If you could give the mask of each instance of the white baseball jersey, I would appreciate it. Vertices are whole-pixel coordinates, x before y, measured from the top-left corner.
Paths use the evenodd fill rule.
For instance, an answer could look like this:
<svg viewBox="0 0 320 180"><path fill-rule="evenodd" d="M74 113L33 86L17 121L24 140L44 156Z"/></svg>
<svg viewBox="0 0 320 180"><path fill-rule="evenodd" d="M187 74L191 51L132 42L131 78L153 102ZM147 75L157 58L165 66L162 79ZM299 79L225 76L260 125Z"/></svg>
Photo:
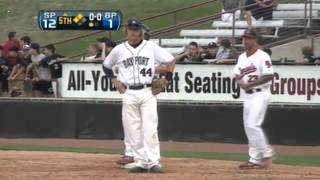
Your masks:
<svg viewBox="0 0 320 180"><path fill-rule="evenodd" d="M262 50L258 49L255 53L248 57L247 56L246 52L242 53L239 57L236 65L234 68L233 73L237 75L246 83L253 81L264 75L273 75L273 69L270 56ZM268 89L270 86L272 82L270 81L266 83L255 87L255 88L259 88L264 89L264 88Z"/></svg>
<svg viewBox="0 0 320 180"><path fill-rule="evenodd" d="M168 64L172 62L174 58L171 54L156 44L150 41L143 40L143 41L139 46L135 48L130 45L127 41L115 47L106 58L103 64L107 68L111 69L113 65L118 65L118 74L117 79L126 85L132 85L151 84L154 76L155 70L155 64Z"/></svg>

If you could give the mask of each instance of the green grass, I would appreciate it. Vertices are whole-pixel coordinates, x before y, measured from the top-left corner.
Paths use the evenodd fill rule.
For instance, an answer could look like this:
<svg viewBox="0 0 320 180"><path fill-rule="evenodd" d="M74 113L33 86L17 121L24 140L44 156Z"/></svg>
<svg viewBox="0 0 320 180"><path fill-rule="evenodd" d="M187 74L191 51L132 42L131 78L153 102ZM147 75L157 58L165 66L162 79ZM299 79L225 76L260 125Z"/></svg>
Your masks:
<svg viewBox="0 0 320 180"><path fill-rule="evenodd" d="M28 151L39 151L62 152L86 153L112 154L120 154L124 151L120 149L91 148L86 148L64 147L45 147L41 146L19 145L0 145L0 150L4 151L5 150ZM198 159L215 160L238 161L246 161L248 158L246 154L230 153L226 153L204 152L188 152L166 151L162 151L161 153L163 157L174 158L189 158ZM320 166L320 156L284 156L280 155L275 158L274 163L277 164L291 165L308 166Z"/></svg>
<svg viewBox="0 0 320 180"><path fill-rule="evenodd" d="M84 9L89 10L119 10L123 13L124 21L125 21L129 18L142 18L179 8L191 5L192 4L207 1L205 0L107 0L97 0L93 1L85 0L57 0L53 1L41 0L29 0L25 1L11 0L0 0L0 22L1 26L0 37L0 42L5 42L8 31L14 31L18 32L19 36L27 35L31 37L34 42L38 42L43 45L81 35L91 33L88 31L42 31L39 30L36 17L39 10L80 10ZM95 42L96 38L109 35L107 33L102 33L100 35L86 38L61 45L58 46L58 52L67 55L74 55L83 52L87 49L88 45ZM216 12L221 8L220 3L217 3L201 7L191 10L193 11L188 10L178 14L177 15L178 22L181 22L195 18L212 14ZM173 25L172 14L152 21L147 21L146 24L152 29ZM112 32L112 38L116 40L122 38L123 34L120 32ZM7 13L9 9L11 12Z"/></svg>

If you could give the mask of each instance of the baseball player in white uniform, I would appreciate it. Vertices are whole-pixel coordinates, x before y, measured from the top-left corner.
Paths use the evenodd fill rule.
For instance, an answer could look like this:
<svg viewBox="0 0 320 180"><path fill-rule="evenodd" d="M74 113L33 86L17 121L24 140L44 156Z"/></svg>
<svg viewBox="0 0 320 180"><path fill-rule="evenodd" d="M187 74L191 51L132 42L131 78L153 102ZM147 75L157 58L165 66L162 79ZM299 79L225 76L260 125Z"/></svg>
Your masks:
<svg viewBox="0 0 320 180"><path fill-rule="evenodd" d="M274 154L272 147L268 143L267 137L261 127L263 123L268 104L269 99L271 95L270 90L270 86L272 82L274 74L270 56L259 48L257 41L258 34L253 30L249 29L245 31L243 36L244 40L244 44L246 51L239 56L238 61L233 71L236 76L237 82L241 89L241 98L243 101L243 117L244 127L249 143L249 154L250 158L249 161L239 166L240 169L248 169L267 168L271 163L271 159Z"/></svg>
<svg viewBox="0 0 320 180"><path fill-rule="evenodd" d="M143 40L142 22L136 20L129 20L127 26L127 41L115 47L106 58L103 64L103 69L107 76L112 78L112 81L115 87L122 95L122 120L126 142L129 143L134 159L134 165L128 172L135 173L147 172L154 173L162 173L162 167L160 163L160 150L157 127L158 127L157 101L151 90L151 85L155 72L155 64L170 64L174 62L174 57L155 43L149 41ZM118 76L115 77L111 68L116 64L118 68Z"/></svg>

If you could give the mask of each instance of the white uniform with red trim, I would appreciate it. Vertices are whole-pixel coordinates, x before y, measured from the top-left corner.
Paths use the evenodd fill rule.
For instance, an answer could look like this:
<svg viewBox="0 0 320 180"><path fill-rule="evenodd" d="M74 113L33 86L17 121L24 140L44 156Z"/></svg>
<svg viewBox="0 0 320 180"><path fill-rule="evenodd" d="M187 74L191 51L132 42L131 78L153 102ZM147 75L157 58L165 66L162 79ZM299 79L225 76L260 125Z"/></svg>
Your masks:
<svg viewBox="0 0 320 180"><path fill-rule="evenodd" d="M157 102L156 98L152 93L150 85L152 82L155 72L155 64L167 64L172 63L174 57L168 52L156 44L150 41L143 40L139 46L135 48L125 42L115 47L106 58L103 64L107 68L111 69L116 64L118 68L118 74L117 79L128 87L122 97L122 117L126 147L126 155L133 156L137 164L143 168L149 168L160 163L160 150L157 129L158 125Z"/></svg>
<svg viewBox="0 0 320 180"><path fill-rule="evenodd" d="M255 87L250 91L245 92L244 90L241 90L241 98L243 101L243 119L245 132L247 136L249 143L249 150L250 162L255 163L259 163L264 158L268 158L273 156L274 152L269 144L264 132L261 127L268 105L269 100L271 95L270 90L271 81L266 83ZM273 75L273 69L270 56L262 50L258 49L255 53L248 57L247 56L246 52L245 52L239 56L238 61L233 71L235 75L239 76L246 83L255 80L260 77L264 75Z"/></svg>

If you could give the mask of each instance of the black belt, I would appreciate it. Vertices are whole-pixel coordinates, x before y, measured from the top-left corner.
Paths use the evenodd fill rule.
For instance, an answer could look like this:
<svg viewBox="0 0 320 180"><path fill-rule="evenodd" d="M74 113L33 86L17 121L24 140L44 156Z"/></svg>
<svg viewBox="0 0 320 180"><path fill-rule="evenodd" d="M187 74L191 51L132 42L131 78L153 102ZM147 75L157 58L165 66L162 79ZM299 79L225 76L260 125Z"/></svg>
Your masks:
<svg viewBox="0 0 320 180"><path fill-rule="evenodd" d="M263 90L259 88L255 89L253 89L245 91L247 94L252 94L256 92L260 92Z"/></svg>
<svg viewBox="0 0 320 180"><path fill-rule="evenodd" d="M146 85L141 85L127 86L128 89L135 90L139 90L147 87L151 87L151 84L144 84Z"/></svg>

